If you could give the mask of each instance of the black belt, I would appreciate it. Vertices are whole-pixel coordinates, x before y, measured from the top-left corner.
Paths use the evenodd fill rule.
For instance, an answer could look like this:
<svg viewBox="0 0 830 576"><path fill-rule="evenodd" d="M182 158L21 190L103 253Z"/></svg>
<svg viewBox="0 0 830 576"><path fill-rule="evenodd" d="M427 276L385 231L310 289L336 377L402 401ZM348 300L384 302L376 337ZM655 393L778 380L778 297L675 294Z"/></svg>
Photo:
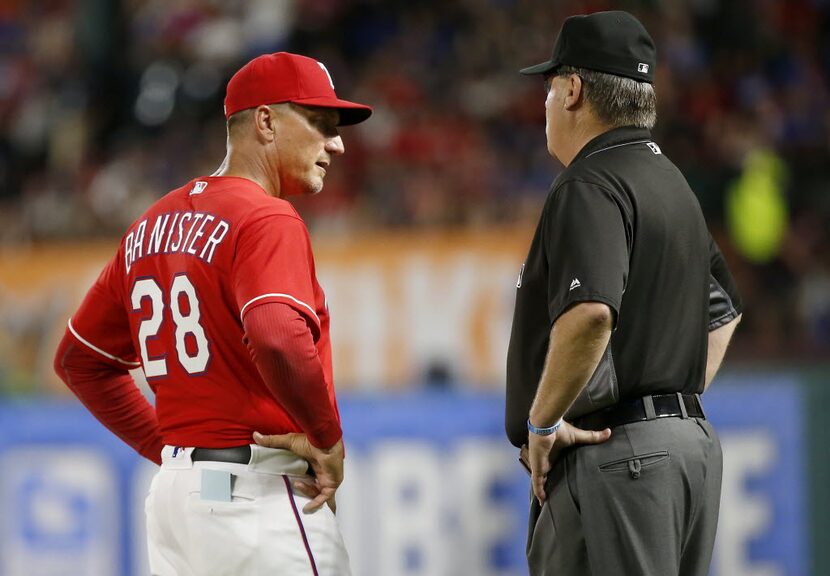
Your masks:
<svg viewBox="0 0 830 576"><path fill-rule="evenodd" d="M191 461L207 461L248 464L251 458L251 445L244 445L235 447L214 449L206 448L196 448L191 452Z"/></svg>
<svg viewBox="0 0 830 576"><path fill-rule="evenodd" d="M676 394L653 395L621 402L607 408L577 418L571 423L576 427L587 430L601 430L631 423L669 417L694 418L706 419L698 394Z"/></svg>

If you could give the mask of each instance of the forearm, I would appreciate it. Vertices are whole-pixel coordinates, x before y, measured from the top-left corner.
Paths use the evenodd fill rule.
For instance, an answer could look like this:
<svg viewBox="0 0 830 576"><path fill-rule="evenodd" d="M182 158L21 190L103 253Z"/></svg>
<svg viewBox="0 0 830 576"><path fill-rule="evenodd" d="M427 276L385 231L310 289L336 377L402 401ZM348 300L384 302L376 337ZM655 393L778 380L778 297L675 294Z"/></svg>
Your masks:
<svg viewBox="0 0 830 576"><path fill-rule="evenodd" d="M244 318L247 345L252 358L263 380L277 400L300 426L316 448L327 449L336 444L343 434L326 386L324 370L305 319L287 304L269 303L251 309Z"/></svg>
<svg viewBox="0 0 830 576"><path fill-rule="evenodd" d="M129 373L109 365L75 342L67 331L58 349L54 363L56 373L94 416L112 432L141 455L157 464L161 464L160 455L163 443L155 410L139 391Z"/></svg>
<svg viewBox="0 0 830 576"><path fill-rule="evenodd" d="M714 378L720 367L731 339L737 326L743 316L739 314L734 320L708 333L708 349L704 391L708 388Z"/></svg>
<svg viewBox="0 0 830 576"><path fill-rule="evenodd" d="M579 303L567 311L558 318L553 327L544 367L535 398L530 411L530 421L536 426L550 426L562 417L594 373L609 342L613 322L612 313L609 307L604 304L593 302Z"/></svg>

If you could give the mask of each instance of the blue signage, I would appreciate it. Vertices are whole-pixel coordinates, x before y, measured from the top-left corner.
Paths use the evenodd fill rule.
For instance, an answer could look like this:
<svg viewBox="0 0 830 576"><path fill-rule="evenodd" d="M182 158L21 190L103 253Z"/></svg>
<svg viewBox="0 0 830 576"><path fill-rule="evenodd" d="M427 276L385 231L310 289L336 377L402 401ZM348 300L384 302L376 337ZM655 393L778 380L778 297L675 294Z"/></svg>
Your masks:
<svg viewBox="0 0 830 576"><path fill-rule="evenodd" d="M707 415L718 431L724 450L724 479L717 541L712 571L713 576L805 576L809 571L808 526L805 499L808 489L805 462L806 443L804 438L805 414L799 382L794 378L753 376L727 378L717 381L704 399Z"/></svg>
<svg viewBox="0 0 830 576"><path fill-rule="evenodd" d="M399 394L344 396L340 406L347 437L346 480L338 494L338 515L350 553L353 573L363 575L526 575L524 555L529 482L503 432L503 400L498 394L422 392ZM142 500L154 468L127 448L75 402L0 403L0 576L85 574L146 575ZM763 381L719 380L705 399L706 411L718 430L724 447L725 470L719 535L711 575L736 576L755 574L806 576L808 561L805 500L806 489L802 401L798 384L781 378Z"/></svg>

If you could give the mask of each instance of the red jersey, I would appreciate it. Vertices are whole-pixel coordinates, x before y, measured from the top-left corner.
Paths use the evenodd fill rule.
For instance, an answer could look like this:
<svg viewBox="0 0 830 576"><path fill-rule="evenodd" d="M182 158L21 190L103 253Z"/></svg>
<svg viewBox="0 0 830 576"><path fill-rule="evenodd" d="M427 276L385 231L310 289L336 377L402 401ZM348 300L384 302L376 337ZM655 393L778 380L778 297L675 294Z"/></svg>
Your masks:
<svg viewBox="0 0 830 576"><path fill-rule="evenodd" d="M308 231L290 202L271 197L253 181L235 177L206 177L195 180L161 198L134 222L122 239L116 256L109 262L68 325L73 336L90 349L127 368L142 366L149 384L156 395L156 412L165 444L185 446L226 447L250 443L254 429L268 435L303 431L262 380L244 341L243 318L252 308L271 302L287 304L301 314L309 325L322 366L331 410L339 421L332 376L328 309L324 294L317 281Z"/></svg>

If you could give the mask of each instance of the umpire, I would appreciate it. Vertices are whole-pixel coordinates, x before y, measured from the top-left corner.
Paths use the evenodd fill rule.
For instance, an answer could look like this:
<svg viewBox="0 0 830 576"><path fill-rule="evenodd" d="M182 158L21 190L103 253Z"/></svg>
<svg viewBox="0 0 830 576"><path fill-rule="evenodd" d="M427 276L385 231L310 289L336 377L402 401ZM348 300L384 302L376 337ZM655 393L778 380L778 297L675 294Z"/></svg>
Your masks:
<svg viewBox="0 0 830 576"><path fill-rule="evenodd" d="M507 366L506 428L509 439L529 462L533 492L527 550L532 575L707 575L715 537L721 487L722 455L718 437L704 414L700 396L715 375L741 314L741 302L721 253L708 232L699 204L683 176L652 140L649 131L656 121L656 100L653 86L656 58L654 43L640 22L628 13L615 11L566 18L549 61L520 71L545 78L547 148L566 167L551 188L519 280Z"/></svg>

